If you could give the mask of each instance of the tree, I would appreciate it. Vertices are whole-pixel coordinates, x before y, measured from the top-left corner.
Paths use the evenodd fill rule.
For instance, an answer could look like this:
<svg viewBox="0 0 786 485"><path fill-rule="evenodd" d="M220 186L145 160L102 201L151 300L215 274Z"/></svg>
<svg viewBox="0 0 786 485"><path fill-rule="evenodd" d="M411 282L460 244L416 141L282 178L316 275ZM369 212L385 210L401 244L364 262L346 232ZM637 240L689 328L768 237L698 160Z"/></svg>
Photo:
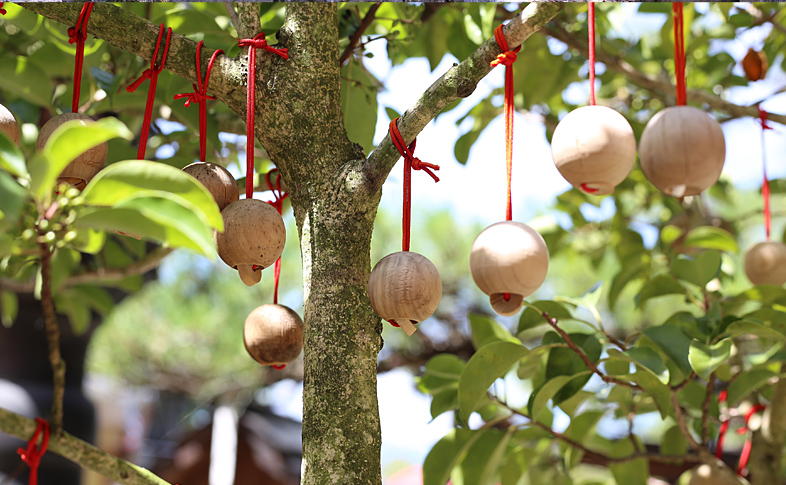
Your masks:
<svg viewBox="0 0 786 485"><path fill-rule="evenodd" d="M524 44L517 66L517 92L525 97L519 108L541 113L550 134L561 114L574 107L563 100L562 91L577 80L585 57L585 36L571 34L584 28L584 7L552 3L532 4L517 14L497 5L450 6L389 4L366 6L296 3L278 6L240 3L231 14L239 38L250 38L263 29L291 52L288 60L259 55L255 135L286 182L297 222L303 262L305 339L304 404L304 483L379 483L380 436L376 397L376 358L381 346L380 321L369 305L366 289L371 267L370 240L383 184L399 155L388 136L372 152L367 120L377 111L374 96L365 96L374 80L362 70L361 39L372 25L390 41L389 53L394 63L410 56L427 56L434 67L448 50L463 61L439 79L399 121L400 133L408 143L441 112L472 93L500 51L490 32L496 23L509 19L504 31L511 49ZM711 230L703 239L689 231L686 244L710 249L692 258L679 258L674 239L663 241L671 225L652 220L662 236L654 249L645 248L630 221L655 206L675 216L688 213L686 227L706 224L697 201L683 203L655 192L637 169L613 197L617 211L613 219L599 226L586 221L580 206L599 202L577 191L566 192L558 201L558 208L569 214L575 224L571 235L559 227L547 234L552 253L575 251L598 266L606 254L605 242L617 241L615 258L624 269L613 276L609 308L632 281L644 281L644 296L679 293L698 299L701 316L688 317L688 326L703 319L712 331L678 334L688 344L683 355L671 355L668 343L659 346L657 336L646 334L656 347L628 343L601 330L581 339L561 329L560 319L577 317L562 304L534 305L522 314L523 330L543 322L555 329L532 354L547 352L554 363L545 373L528 413L577 394L586 382L573 383L571 392L564 390L568 373L596 374L606 382L634 392L623 403L641 398L665 416L673 416L694 451L686 459L689 463L714 462L708 448L710 413L718 352L725 356L734 337L757 331L763 343L772 339L773 316L742 325L756 316L740 313L741 301L758 301L762 312L777 312L785 297L777 288L737 294L707 290L709 279L728 277L720 270L721 255L711 249L730 249L726 233ZM87 31L114 46L102 45L101 58L92 60L96 85L84 86L86 94L99 85L108 96L87 110L116 109L122 120L125 109L140 110L142 95L124 98L113 94L129 78L122 69L138 70L132 55L148 59L155 48L159 18L180 32L173 35L166 69L187 82L167 75L169 86L164 102L196 80L196 42L181 34L202 35L211 48L232 45L231 25L221 26L209 16L222 15L220 5L180 9L148 4L116 6L100 3L94 7ZM611 37L597 56L606 66L601 93L630 118L637 135L653 111L673 103L671 84L660 76L662 61L671 57L667 34L658 42L631 42ZM710 53L709 39L734 37L734 24L744 28L772 21L778 7L766 11L715 6L711 10L731 22L716 28L701 26L688 49L691 73L688 98L723 117L757 116L756 106L736 106L705 89L709 86L729 87L744 81L730 71L734 61L725 53ZM48 79L69 74L70 67L37 76L35 56L48 60L53 53L33 44L48 35L37 29L42 17L70 26L77 22L79 4L25 4L26 13L12 9L11 25L22 30L23 40L7 42L18 54L6 70L29 74L9 76L13 96L32 107L51 106L46 92L60 93ZM228 117L217 104L213 120L233 132L231 116L245 117L246 55L230 48L217 62L207 90L235 114ZM779 381L771 389L769 430L756 439L762 465L752 464L757 481L772 484L779 475L784 431ZM483 355L498 350L511 357L507 368L493 368L500 376L523 357L524 348L487 321L477 320L472 330L478 351L466 368L482 363ZM159 483L156 479L95 457L75 456L69 439L58 437L52 448L127 483ZM699 440L690 431L676 392L695 383L694 372L710 383L698 410ZM471 146L500 108L490 97L473 108L474 127L455 145L457 158L465 162ZM33 424L0 410L0 429L24 437L32 435ZM651 455L635 451L599 453L600 458L614 457L625 474ZM485 396L488 386L456 394L464 418ZM456 432L451 457L460 455L480 434L463 430ZM570 50L566 60L551 51L541 30ZM766 49L772 59L783 41L775 28ZM585 444L565 440L535 419L548 435L586 453ZM174 105L173 117L193 127L193 116ZM592 292L575 304L595 308L599 292ZM620 352L613 355L599 368L601 349L616 346ZM701 371L688 359L693 348L706 360ZM723 202L728 184L719 184L708 194ZM193 158L193 145L181 147L182 156L172 164ZM161 253L150 254L133 264L147 268ZM609 370L632 364L638 369L633 375ZM738 379L760 369L742 365ZM590 241L590 231L603 229L601 241ZM503 442L531 439L510 433ZM201 65L206 66L211 51L202 51ZM439 469L456 462L442 457ZM610 32L610 25L600 22L600 32ZM539 77L524 74L537 66ZM354 70L340 67L348 58ZM609 52L627 52L624 60ZM770 118L781 123L786 117L774 115ZM662 325L668 332L683 327ZM688 274L711 275L698 280ZM641 7L661 12L662 6Z"/></svg>

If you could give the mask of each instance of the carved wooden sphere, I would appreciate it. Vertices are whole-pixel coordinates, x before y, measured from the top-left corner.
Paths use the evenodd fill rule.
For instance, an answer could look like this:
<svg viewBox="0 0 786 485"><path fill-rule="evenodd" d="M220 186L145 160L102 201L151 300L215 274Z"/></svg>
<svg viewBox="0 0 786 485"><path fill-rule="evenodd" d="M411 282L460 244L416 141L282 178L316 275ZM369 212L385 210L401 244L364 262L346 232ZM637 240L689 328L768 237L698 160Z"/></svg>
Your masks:
<svg viewBox="0 0 786 485"><path fill-rule="evenodd" d="M745 272L748 278L754 285L767 284L780 286L786 283L786 245L780 242L774 241L765 241L757 244L748 250L746 254L744 264Z"/></svg>
<svg viewBox="0 0 786 485"><path fill-rule="evenodd" d="M693 469L689 484L690 485L734 485L738 483L733 477L730 471L725 472L719 468L711 466L707 464L703 464Z"/></svg>
<svg viewBox="0 0 786 485"><path fill-rule="evenodd" d="M105 165L107 154L107 144L104 142L83 153L66 166L57 179L59 183L67 183L81 190ZM75 113L65 113L51 118L41 129L36 144L36 150L41 151L49 138L56 129L66 122L79 119L83 124L93 123L92 119L83 114Z"/></svg>
<svg viewBox="0 0 786 485"><path fill-rule="evenodd" d="M249 354L258 362L263 365L282 366L295 360L301 353L303 346L303 322L297 313L285 306L277 304L265 304L252 311L247 318L244 325L244 345Z"/></svg>
<svg viewBox="0 0 786 485"><path fill-rule="evenodd" d="M470 270L475 283L485 294L489 295L492 308L500 315L510 316L518 312L523 304L523 298L535 292L543 283L547 275L549 259L548 249L544 240L540 234L526 224L510 221L503 221L490 226L478 235L471 248L470 261Z"/></svg>
<svg viewBox="0 0 786 485"><path fill-rule="evenodd" d="M254 199L243 199L230 203L222 212L225 229L223 233L215 231L214 238L219 256L226 264L238 270L241 280L248 286L252 286L261 280L261 270L273 264L282 254L286 240L286 230L283 220L277 211L268 203Z"/></svg>
<svg viewBox="0 0 786 485"><path fill-rule="evenodd" d="M19 125L13 114L4 106L0 104L0 130L11 139L12 143L18 146L20 142L21 135Z"/></svg>
<svg viewBox="0 0 786 485"><path fill-rule="evenodd" d="M439 273L433 263L420 254L408 251L403 251L390 254L381 259L372 270L368 285L368 293L372 307L381 318L399 326L409 335L417 331L413 325L421 322L431 316L438 306L442 295L442 285Z"/></svg>
<svg viewBox="0 0 786 485"><path fill-rule="evenodd" d="M625 179L635 163L636 153L636 143L633 131L626 119L615 110L602 106L585 106L572 111L560 121L555 130L551 142L553 159L562 176L576 188L593 195L606 195L612 193L615 187Z"/></svg>
<svg viewBox="0 0 786 485"><path fill-rule="evenodd" d="M236 181L229 171L222 166L213 163L197 162L184 167L183 171L193 176L208 189L216 202L220 210L222 210L231 203L239 200L239 189Z"/></svg>
<svg viewBox="0 0 786 485"><path fill-rule="evenodd" d="M719 179L725 160L725 139L720 125L704 111L690 106L673 106L665 109L654 115L646 126L641 138L639 149L640 161L645 175L651 183L665 193L677 197L695 195L712 186Z"/></svg>

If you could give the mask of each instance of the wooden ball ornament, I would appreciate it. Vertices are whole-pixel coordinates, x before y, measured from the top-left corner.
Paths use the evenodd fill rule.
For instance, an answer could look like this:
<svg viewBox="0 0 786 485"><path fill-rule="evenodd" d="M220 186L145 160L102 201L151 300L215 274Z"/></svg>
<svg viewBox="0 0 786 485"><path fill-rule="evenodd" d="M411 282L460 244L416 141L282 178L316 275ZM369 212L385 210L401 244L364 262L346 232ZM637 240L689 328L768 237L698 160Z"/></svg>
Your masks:
<svg viewBox="0 0 786 485"><path fill-rule="evenodd" d="M183 171L196 178L200 183L206 187L213 197L217 204L220 210L222 210L231 203L239 200L239 191L237 182L228 170L222 166L213 163L205 162L197 162L184 167Z"/></svg>
<svg viewBox="0 0 786 485"><path fill-rule="evenodd" d="M282 217L270 204L256 199L243 199L231 203L222 210L225 232L214 232L214 238L219 256L228 265L238 270L241 280L248 286L252 286L261 280L261 271L275 262L282 254L286 240L286 230Z"/></svg>
<svg viewBox="0 0 786 485"><path fill-rule="evenodd" d="M714 467L707 464L703 464L693 469L691 477L688 483L690 485L734 485L740 483L733 478L732 472L729 471L725 472L718 467Z"/></svg>
<svg viewBox="0 0 786 485"><path fill-rule="evenodd" d="M606 195L612 193L615 187L625 179L635 163L636 151L636 143L633 131L626 119L619 113L611 108L596 105L583 107L573 110L558 123L552 138L552 154L556 166L564 178L576 188L592 195Z"/></svg>
<svg viewBox="0 0 786 485"><path fill-rule="evenodd" d="M58 183L67 183L81 190L85 187L88 182L104 167L108 151L107 144L104 142L84 152L66 166L57 179ZM79 120L85 125L94 121L87 116L77 113L65 113L51 118L41 129L36 144L36 150L41 151L54 131L67 121Z"/></svg>
<svg viewBox="0 0 786 485"><path fill-rule="evenodd" d="M718 122L700 109L688 106L673 106L656 113L645 127L639 147L640 162L645 175L650 182L666 194L677 197L696 195L713 185L719 179L725 160L725 141L723 132Z"/></svg>
<svg viewBox="0 0 786 485"><path fill-rule="evenodd" d="M265 304L252 311L247 318L244 325L244 345L249 354L258 362L263 365L282 367L296 359L300 354L303 348L303 322L297 313L285 306L277 304Z"/></svg>
<svg viewBox="0 0 786 485"><path fill-rule="evenodd" d="M489 295L492 308L500 315L507 316L516 314L522 307L524 298L535 292L545 280L548 271L549 255L545 241L539 233L527 225L519 222L503 221L490 226L478 235L471 248L470 261L470 270L475 283L485 294Z"/></svg>
<svg viewBox="0 0 786 485"><path fill-rule="evenodd" d="M442 293L442 285L439 273L434 264L422 255L407 250L387 255L378 262L373 269L368 284L368 293L372 307L381 318L401 327L407 335L411 335L417 330L414 325L428 319L438 307Z"/></svg>
<svg viewBox="0 0 786 485"><path fill-rule="evenodd" d="M0 104L0 130L7 136L8 136L14 145L19 146L21 134L18 122L12 113L4 106Z"/></svg>
<svg viewBox="0 0 786 485"><path fill-rule="evenodd" d="M744 266L745 272L749 280L755 285L767 284L780 286L786 283L786 245L780 242L774 241L765 241L757 244L748 250L745 257Z"/></svg>

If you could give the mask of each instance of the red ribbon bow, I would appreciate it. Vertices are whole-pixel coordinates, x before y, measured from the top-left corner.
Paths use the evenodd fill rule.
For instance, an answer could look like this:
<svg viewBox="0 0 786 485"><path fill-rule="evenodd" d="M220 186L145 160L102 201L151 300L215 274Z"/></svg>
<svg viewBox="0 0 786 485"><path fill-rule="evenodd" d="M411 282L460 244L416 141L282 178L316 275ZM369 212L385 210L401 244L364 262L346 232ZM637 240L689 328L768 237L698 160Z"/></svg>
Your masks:
<svg viewBox="0 0 786 485"><path fill-rule="evenodd" d="M265 34L262 32L250 39L242 39L238 40L239 47L250 47L254 49L263 49L267 51L278 55L285 59L288 59L288 48L274 48L268 45L265 39Z"/></svg>
<svg viewBox="0 0 786 485"><path fill-rule="evenodd" d="M184 93L174 95L174 100L186 98L184 105L186 107L190 107L191 103L200 103L207 100L214 100L217 98L215 96L211 96L198 92L197 84L192 84L195 91L194 92Z"/></svg>
<svg viewBox="0 0 786 485"><path fill-rule="evenodd" d="M46 452L48 445L50 434L49 425L47 421L41 418L35 418L37 424L35 432L27 444L27 448L18 448L17 452L21 458L30 468L29 481L29 485L37 485L37 477L38 467L43 456ZM36 448L37 441L43 431L43 436L40 448Z"/></svg>

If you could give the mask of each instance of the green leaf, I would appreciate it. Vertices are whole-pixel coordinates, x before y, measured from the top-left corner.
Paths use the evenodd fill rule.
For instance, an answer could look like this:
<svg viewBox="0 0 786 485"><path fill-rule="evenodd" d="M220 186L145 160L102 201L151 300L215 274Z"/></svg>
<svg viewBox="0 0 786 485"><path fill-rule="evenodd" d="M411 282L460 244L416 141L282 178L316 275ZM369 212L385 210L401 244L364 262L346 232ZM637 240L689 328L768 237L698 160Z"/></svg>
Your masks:
<svg viewBox="0 0 786 485"><path fill-rule="evenodd" d="M584 371L573 375L564 375L553 378L545 382L543 386L535 392L534 397L530 402L529 410L531 418L536 421L540 418L547 405L548 401L552 400L554 405L557 405L556 397L562 389L569 385L573 380L580 381L582 386L591 375L591 371Z"/></svg>
<svg viewBox="0 0 786 485"><path fill-rule="evenodd" d="M58 312L64 314L68 317L70 323L74 334L79 335L83 334L89 327L91 319L91 315L90 310L87 304L73 292L69 290L66 290L60 294L55 296L55 302Z"/></svg>
<svg viewBox="0 0 786 485"><path fill-rule="evenodd" d="M707 283L716 277L720 271L721 263L720 253L716 251L705 251L694 260L682 255L673 261L671 265L671 272L679 279L695 284L701 288L705 287Z"/></svg>
<svg viewBox="0 0 786 485"><path fill-rule="evenodd" d="M765 339L778 341L786 343L786 336L782 333L774 328L765 325L759 322L748 319L734 321L728 326L725 333L731 337L736 337L744 335L755 335Z"/></svg>
<svg viewBox="0 0 786 485"><path fill-rule="evenodd" d="M471 330L471 336L473 344L476 350L487 344L498 341L506 341L520 344L521 342L510 334L510 332L495 320L486 316L475 314L470 314L469 319Z"/></svg>
<svg viewBox="0 0 786 485"><path fill-rule="evenodd" d="M0 79L3 79L3 91L20 97L36 106L50 107L50 97L54 89L51 79L41 67L24 56L3 55L0 59Z"/></svg>
<svg viewBox="0 0 786 485"><path fill-rule="evenodd" d="M91 124L81 120L73 120L65 123L56 129L50 137L42 151L30 161L29 169L31 178L31 191L36 199L40 201L47 201L55 187L57 177L70 162L86 151L112 138L120 137L130 140L133 135L123 123L114 118L104 118Z"/></svg>
<svg viewBox="0 0 786 485"><path fill-rule="evenodd" d="M369 73L355 62L350 62L342 69L341 92L342 109L344 120L344 125L350 140L361 145L367 154L373 147L373 137L375 132L377 119L377 80Z"/></svg>
<svg viewBox="0 0 786 485"><path fill-rule="evenodd" d="M178 169L161 163L139 160L130 160L115 163L101 171L87 186L82 194L86 204L101 206L116 206L132 199L143 197L159 197L168 198L191 210L211 227L223 232L223 220L214 199L208 190L193 177Z"/></svg>
<svg viewBox="0 0 786 485"><path fill-rule="evenodd" d="M679 426L675 424L664 433L661 441L660 450L660 454L668 456L678 456L683 455L688 452L689 445Z"/></svg>
<svg viewBox="0 0 786 485"><path fill-rule="evenodd" d="M691 365L688 359L688 355L692 339L687 336L680 328L674 325L662 325L660 326L647 328L643 332L666 356L670 360L687 376L691 373Z"/></svg>
<svg viewBox="0 0 786 485"><path fill-rule="evenodd" d="M72 249L66 248L62 248L55 251L51 260L51 287L53 292L57 293L60 289L62 285L68 278L78 267L81 260L80 253Z"/></svg>
<svg viewBox="0 0 786 485"><path fill-rule="evenodd" d="M640 346L629 349L623 353L616 349L608 349L609 357L618 359L636 364L645 370L650 372L663 383L666 384L669 382L669 374L668 370L660 356L654 349L646 346Z"/></svg>
<svg viewBox="0 0 786 485"><path fill-rule="evenodd" d="M437 392L433 395L430 407L430 412L432 419L434 419L445 412L451 411L458 408L458 393L457 388L453 388Z"/></svg>
<svg viewBox="0 0 786 485"><path fill-rule="evenodd" d="M444 353L432 357L426 364L424 375L417 379L418 388L423 392L433 394L448 389L457 389L459 379L466 363L453 354Z"/></svg>
<svg viewBox="0 0 786 485"><path fill-rule="evenodd" d="M530 464L537 456L529 447L522 446L508 453L500 473L501 477L501 481L500 485L523 485L526 472Z"/></svg>
<svg viewBox="0 0 786 485"><path fill-rule="evenodd" d="M27 177L28 175L26 164L22 153L18 147L12 142L4 132L0 131L0 169L18 177Z"/></svg>
<svg viewBox="0 0 786 485"><path fill-rule="evenodd" d="M621 269L614 277L608 295L608 306L613 309L620 295L626 286L631 282L635 280L648 277L650 266L650 261L648 257L644 257L640 254L636 254L624 262Z"/></svg>
<svg viewBox="0 0 786 485"><path fill-rule="evenodd" d="M714 344L708 345L696 340L691 341L688 358L692 368L702 378L707 379L712 372L729 358L731 352L732 344L731 339L726 339Z"/></svg>
<svg viewBox="0 0 786 485"><path fill-rule="evenodd" d="M27 190L18 183L12 176L5 172L0 172L0 222L12 224L16 224L24 204L29 198L29 194Z"/></svg>
<svg viewBox="0 0 786 485"><path fill-rule="evenodd" d="M500 466L509 441L516 427L512 427L505 433L496 429L490 429L480 437L468 448L466 456L461 464L461 481L453 480L453 484L472 485L494 485L493 480Z"/></svg>
<svg viewBox="0 0 786 485"><path fill-rule="evenodd" d="M548 313L550 317L555 318L561 321L572 319L571 313L561 304L554 301L544 300L528 304L524 311L523 311L519 320L519 325L517 331L517 335L524 331L538 326L547 324L547 322L542 314L544 312Z"/></svg>
<svg viewBox="0 0 786 485"><path fill-rule="evenodd" d="M609 467L617 484L632 485L647 485L649 476L649 462L643 458L638 458L633 460L617 463L610 464Z"/></svg>
<svg viewBox="0 0 786 485"><path fill-rule="evenodd" d="M549 380L558 376L575 376L588 369L585 363L571 348L558 347L551 350L547 361L545 377ZM589 360L597 364L602 352L602 345L594 335L590 334L573 333L568 335L572 341L583 350ZM561 389L553 399L554 405L558 405L563 401L569 398L582 389L591 376L583 373L583 377L575 379Z"/></svg>
<svg viewBox="0 0 786 485"><path fill-rule="evenodd" d="M18 314L18 305L19 307L18 296L14 292L6 290L0 290L0 320L4 327L9 328L12 326Z"/></svg>
<svg viewBox="0 0 786 485"><path fill-rule="evenodd" d="M451 471L464 457L468 448L485 433L486 429L476 431L464 429L452 429L448 434L438 441L430 451L424 461L423 466L423 485L445 485L449 479Z"/></svg>
<svg viewBox="0 0 786 485"><path fill-rule="evenodd" d="M740 401L748 396L752 392L758 389L777 376L776 373L764 368L754 368L740 374L729 386L727 392L727 402L730 407L736 406Z"/></svg>
<svg viewBox="0 0 786 485"><path fill-rule="evenodd" d="M637 306L641 308L650 299L662 296L669 295L678 294L682 295L686 293L686 289L675 279L669 275L658 275L647 281L640 292L636 297Z"/></svg>
<svg viewBox="0 0 786 485"><path fill-rule="evenodd" d="M651 372L639 369L633 374L629 376L630 380L636 383L644 389L653 399L662 419L666 419L671 414L671 394L668 386L664 384Z"/></svg>
<svg viewBox="0 0 786 485"><path fill-rule="evenodd" d="M107 290L101 287L82 285L70 287L69 291L76 295L85 302L100 315L105 316L109 314L114 309L114 300Z"/></svg>
<svg viewBox="0 0 786 485"><path fill-rule="evenodd" d="M700 226L690 231L686 236L683 242L683 246L717 250L735 253L739 251L736 239L729 232L721 228L712 226Z"/></svg>
<svg viewBox="0 0 786 485"><path fill-rule="evenodd" d="M464 368L459 381L459 413L464 419L468 419L471 414L477 407L493 382L506 374L511 367L528 353L527 349L521 345L516 343L500 341L485 345L472 356Z"/></svg>
<svg viewBox="0 0 786 485"><path fill-rule="evenodd" d="M77 231L77 237L69 245L80 252L91 254L98 254L103 249L106 239L106 233L102 230L97 230L90 228L85 228Z"/></svg>
<svg viewBox="0 0 786 485"><path fill-rule="evenodd" d="M401 115L397 112L397 111L390 107L385 107L385 110L387 115L392 122L393 119L400 118Z"/></svg>

